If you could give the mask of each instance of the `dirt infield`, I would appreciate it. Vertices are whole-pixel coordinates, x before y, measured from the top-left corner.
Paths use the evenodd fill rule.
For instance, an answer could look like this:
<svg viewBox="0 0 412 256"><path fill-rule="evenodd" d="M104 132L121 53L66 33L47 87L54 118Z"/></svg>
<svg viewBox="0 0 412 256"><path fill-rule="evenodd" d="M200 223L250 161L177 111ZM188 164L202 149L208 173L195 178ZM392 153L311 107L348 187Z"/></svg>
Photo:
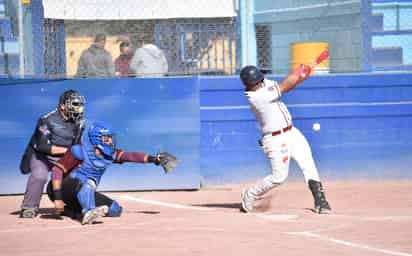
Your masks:
<svg viewBox="0 0 412 256"><path fill-rule="evenodd" d="M0 231L0 255L117 255L280 255L284 256L297 255L389 255L412 256L412 181L368 182L325 182L327 197L333 209L333 213L329 215L316 215L311 210L313 202L309 191L302 182L293 182L283 185L264 202L265 213L243 214L238 211L241 185L211 188L193 192L148 192L108 193L108 195L118 200L125 209L121 218L103 218L100 224L81 226L77 221L67 218L60 220L53 219L50 214L52 205L44 195L42 203L42 214L34 220L20 219L17 214L22 198L21 196L0 197L1 208Z"/></svg>

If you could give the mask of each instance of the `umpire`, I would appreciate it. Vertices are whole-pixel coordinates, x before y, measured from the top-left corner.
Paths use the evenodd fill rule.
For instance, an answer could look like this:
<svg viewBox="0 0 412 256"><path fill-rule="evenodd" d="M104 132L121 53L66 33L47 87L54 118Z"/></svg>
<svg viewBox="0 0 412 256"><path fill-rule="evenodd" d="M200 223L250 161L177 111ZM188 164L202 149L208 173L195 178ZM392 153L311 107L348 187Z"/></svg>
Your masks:
<svg viewBox="0 0 412 256"><path fill-rule="evenodd" d="M39 118L34 132L26 148L20 164L20 169L23 174L30 174L27 183L24 198L22 203L20 217L25 218L34 218L38 214L38 210L43 190L48 178L48 173L53 165L71 146L80 142L84 121L83 117L85 101L84 97L74 90L67 90L60 96L58 107L54 110Z"/></svg>

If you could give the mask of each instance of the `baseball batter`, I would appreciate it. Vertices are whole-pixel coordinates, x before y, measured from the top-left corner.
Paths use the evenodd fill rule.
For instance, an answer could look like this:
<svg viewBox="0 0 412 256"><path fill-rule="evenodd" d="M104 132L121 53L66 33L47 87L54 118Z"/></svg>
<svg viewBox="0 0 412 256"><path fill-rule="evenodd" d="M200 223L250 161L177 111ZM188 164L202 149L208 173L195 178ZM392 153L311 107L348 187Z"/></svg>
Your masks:
<svg viewBox="0 0 412 256"><path fill-rule="evenodd" d="M245 87L245 94L254 113L261 126L262 136L260 143L263 150L270 162L272 173L252 187L243 190L242 195L242 203L241 210L245 212L251 212L254 210L256 201L264 196L267 192L280 185L285 181L288 175L290 159L292 158L296 161L303 173L305 180L309 187L314 198L315 211L318 213L329 213L331 208L325 196L316 166L314 162L309 144L302 134L293 124L291 116L286 106L281 100L281 96L285 93L293 89L300 83L307 79L311 72L311 67L306 65L301 65L291 73L280 83L271 80L265 79L263 73L254 66L247 66L241 69L240 77Z"/></svg>

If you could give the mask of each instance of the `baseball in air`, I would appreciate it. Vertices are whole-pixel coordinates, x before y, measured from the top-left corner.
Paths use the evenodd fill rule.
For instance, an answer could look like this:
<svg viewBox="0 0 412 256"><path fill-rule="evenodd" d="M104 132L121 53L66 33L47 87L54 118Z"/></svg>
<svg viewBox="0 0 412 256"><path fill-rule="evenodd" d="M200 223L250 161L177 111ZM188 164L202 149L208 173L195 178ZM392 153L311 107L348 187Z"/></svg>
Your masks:
<svg viewBox="0 0 412 256"><path fill-rule="evenodd" d="M315 131L319 131L320 129L320 124L318 123L314 123L313 126L313 130Z"/></svg>

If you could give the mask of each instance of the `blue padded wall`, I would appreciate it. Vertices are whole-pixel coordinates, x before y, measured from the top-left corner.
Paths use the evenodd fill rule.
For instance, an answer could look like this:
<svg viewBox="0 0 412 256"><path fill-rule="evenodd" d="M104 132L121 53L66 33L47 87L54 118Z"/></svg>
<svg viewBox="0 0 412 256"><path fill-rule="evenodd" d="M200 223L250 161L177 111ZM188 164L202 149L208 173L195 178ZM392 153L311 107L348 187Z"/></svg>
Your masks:
<svg viewBox="0 0 412 256"><path fill-rule="evenodd" d="M104 120L111 123L117 131L118 147L125 150L141 151L153 154L162 151L168 151L177 155L182 162L177 171L165 176L161 168L150 164L145 165L128 163L121 165L112 165L103 177L100 189L105 190L175 189L187 189L198 188L200 178L198 149L199 145L199 100L198 83L196 78L171 78L169 79L95 79L51 81L17 81L3 80L0 89L3 99L0 103L0 107L3 111L0 119L0 137L3 144L2 156L0 158L0 193L19 193L24 192L27 176L20 174L18 167L22 153L32 133L39 116L55 108L60 94L66 89L76 89L87 98L86 115L88 120Z"/></svg>
<svg viewBox="0 0 412 256"><path fill-rule="evenodd" d="M242 86L237 77L202 77L197 78L70 80L54 81L32 80L0 80L0 89L4 97L0 104L2 111L0 122L0 137L4 143L0 162L0 193L23 193L27 177L20 174L18 168L21 155L39 116L55 107L59 93L69 88L77 89L87 97L86 115L89 120L105 120L111 122L118 131L119 147L128 150L137 150L153 153L164 150L175 153L182 161L181 167L169 176L163 175L161 169L155 166L126 164L112 167L104 176L101 189L108 190L163 189L177 189L198 188L201 177L208 184L247 182L270 173L267 159L257 144L260 134L258 125L243 94ZM327 179L397 179L412 178L409 168L412 164L412 135L409 130L412 125L412 74L371 74L314 76L283 97L294 119L294 125L300 129L307 138L312 147L313 154L322 178ZM296 166L292 164L289 179L304 179ZM311 126L315 123L320 123L321 131L314 131ZM278 81L282 77L270 77Z"/></svg>
<svg viewBox="0 0 412 256"><path fill-rule="evenodd" d="M412 163L412 135L409 130L412 125L412 74L362 74L360 75L336 75L314 76L283 97L294 119L294 125L300 129L311 144L314 157L322 177L330 179L363 178L385 179L412 178L412 173L409 169ZM259 127L243 94L242 86L237 78L209 78L203 77L200 84L201 114L201 172L208 183L242 182L262 177L270 173L269 164L257 143L260 136ZM303 180L303 176L295 165L291 165L290 179L298 178ZM312 128L313 123L319 123L322 127L317 133ZM270 77L279 81L282 77Z"/></svg>

